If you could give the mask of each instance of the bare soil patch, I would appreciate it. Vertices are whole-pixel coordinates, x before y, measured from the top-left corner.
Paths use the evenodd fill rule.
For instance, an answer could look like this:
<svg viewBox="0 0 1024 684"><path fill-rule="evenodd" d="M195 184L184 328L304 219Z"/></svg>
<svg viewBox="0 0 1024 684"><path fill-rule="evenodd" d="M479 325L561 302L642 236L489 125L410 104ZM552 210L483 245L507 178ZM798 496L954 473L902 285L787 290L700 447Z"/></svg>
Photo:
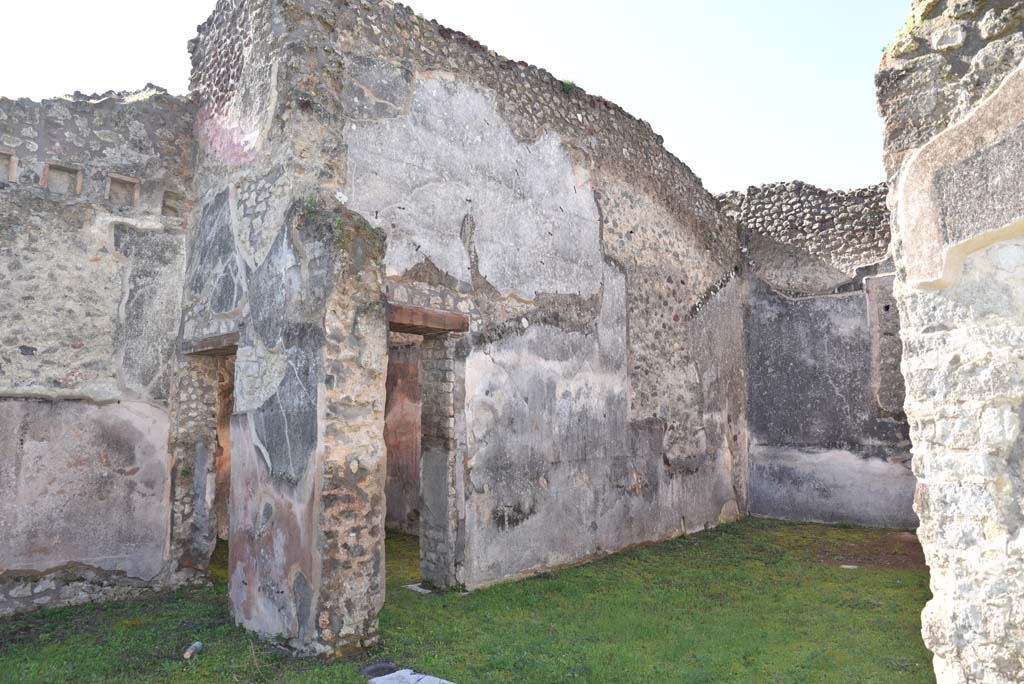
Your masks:
<svg viewBox="0 0 1024 684"><path fill-rule="evenodd" d="M830 544L827 548L819 547L818 554L823 563L830 566L853 565L864 567L909 569L920 570L927 569L924 554L916 535L911 532L890 532L879 538L865 541L849 541Z"/></svg>

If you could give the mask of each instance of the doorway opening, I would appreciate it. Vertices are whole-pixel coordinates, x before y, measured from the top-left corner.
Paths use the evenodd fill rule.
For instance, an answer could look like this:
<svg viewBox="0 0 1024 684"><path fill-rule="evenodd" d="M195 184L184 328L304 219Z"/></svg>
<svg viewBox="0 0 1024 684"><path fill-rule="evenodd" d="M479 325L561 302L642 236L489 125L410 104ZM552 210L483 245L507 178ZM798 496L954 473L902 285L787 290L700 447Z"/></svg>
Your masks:
<svg viewBox="0 0 1024 684"><path fill-rule="evenodd" d="M216 400L215 405L216 437L214 455L215 485L211 509L214 521L215 545L210 564L210 573L217 579L227 580L230 509L231 435L230 427L231 417L234 411L234 392L235 354L217 356Z"/></svg>
<svg viewBox="0 0 1024 684"><path fill-rule="evenodd" d="M228 547L232 502L231 491L231 462L232 444L231 421L234 410L235 371L239 332L234 332L182 342L183 359L181 390L176 397L176 412L180 413L183 426L178 466L175 470L175 489L190 494L190 504L182 507L184 514L172 522L172 545L180 546L181 566L203 569L217 582L227 583L229 562Z"/></svg>
<svg viewBox="0 0 1024 684"><path fill-rule="evenodd" d="M463 314L398 304L389 304L389 356L386 389L384 436L387 454L385 493L389 570L414 584L438 587L458 586L461 564L460 531L464 515L460 515L457 492L461 489L460 411L464 400L462 364L457 349L461 334L469 330L469 317ZM414 572L414 562L418 559L419 574Z"/></svg>
<svg viewBox="0 0 1024 684"><path fill-rule="evenodd" d="M420 461L422 428L422 405L419 374L421 336L402 333L390 333L389 338L389 350L386 386L385 421L385 441L387 456L385 495L386 499L386 528L414 536L419 536Z"/></svg>

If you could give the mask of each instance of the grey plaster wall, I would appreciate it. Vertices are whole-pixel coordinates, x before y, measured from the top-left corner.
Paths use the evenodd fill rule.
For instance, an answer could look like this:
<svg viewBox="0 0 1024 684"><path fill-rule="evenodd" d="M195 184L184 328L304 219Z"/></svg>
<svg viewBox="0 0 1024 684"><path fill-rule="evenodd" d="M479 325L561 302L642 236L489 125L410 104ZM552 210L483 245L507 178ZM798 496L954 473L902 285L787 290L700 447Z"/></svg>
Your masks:
<svg viewBox="0 0 1024 684"><path fill-rule="evenodd" d="M911 471L908 426L902 409L904 383L900 370L899 317L892 294L892 265L887 256L889 234L884 185L846 192L827 192L803 183L794 182L757 188L722 198L723 204L743 228L743 253L748 286L744 330L747 352L748 424L751 443L749 459L749 506L750 514L774 518L914 528L918 520L912 509L915 479Z"/></svg>
<svg viewBox="0 0 1024 684"><path fill-rule="evenodd" d="M909 442L906 422L902 415L888 416L879 404L872 386L872 338L868 323L867 298L862 290L825 297L790 299L772 292L765 284L754 281L747 306L746 329L749 358L750 512L765 517L828 522L847 522L895 527L917 527L912 507L915 479L909 467Z"/></svg>
<svg viewBox="0 0 1024 684"><path fill-rule="evenodd" d="M467 288L472 285L471 267L498 292L533 300L537 293L591 295L599 288L601 258L598 212L592 193L578 191L586 179L576 180L568 152L550 132L533 143L519 143L497 112L494 93L445 78L421 78L409 85L408 72L380 66L376 73L363 61L352 61L357 67L351 78L374 76L373 84L405 96L394 104L404 108L403 115L371 122L349 121L344 133L348 146L348 179L349 207L372 217L375 224L389 227L387 274L398 277L425 260L430 260L439 270ZM472 235L463 236L463 218L470 214L474 228ZM398 82L392 86L384 80L388 78Z"/></svg>
<svg viewBox="0 0 1024 684"><path fill-rule="evenodd" d="M871 377L872 359L866 295L859 291L825 297L787 298L772 291L765 284L756 282L752 286L747 312L749 361L751 369L749 419L753 433L771 443L789 442L798 445L834 445L847 444L878 445L880 452L906 438L906 422L883 419L872 392Z"/></svg>
<svg viewBox="0 0 1024 684"><path fill-rule="evenodd" d="M621 274L607 266L602 286L609 296L599 311L594 331L567 332L547 323L532 324L520 333L490 343L469 355L466 372L469 461L467 526L471 531L467 552L467 576L472 584L566 563L604 549L626 546L638 531L628 528L648 517L628 515L627 487L631 485L638 504L643 487L661 479L647 468L636 477L632 463L660 465L643 454L634 454L629 441L628 387L625 372L624 280ZM648 492L648 501L654 502L653 491Z"/></svg>
<svg viewBox="0 0 1024 684"><path fill-rule="evenodd" d="M184 256L186 191L191 178L191 105L151 86L141 93L82 96L40 102L0 99L0 142L6 162L15 158L16 174L0 178L0 332L0 402L3 426L0 447L0 539L0 612L126 595L174 582L175 569L168 555L168 532L171 516L168 396L171 388Z"/></svg>
<svg viewBox="0 0 1024 684"><path fill-rule="evenodd" d="M108 576L154 583L164 568L169 520L169 473L167 453L168 420L166 412L142 402L97 405L86 401L57 401L2 399L0 403L0 485L0 588L6 590L0 614L45 605L89 600L91 593L80 586L69 592L52 580L48 589L40 589L41 575L58 573L71 563L108 571ZM21 583L13 579L26 573L35 576L36 590L27 596L18 596Z"/></svg>

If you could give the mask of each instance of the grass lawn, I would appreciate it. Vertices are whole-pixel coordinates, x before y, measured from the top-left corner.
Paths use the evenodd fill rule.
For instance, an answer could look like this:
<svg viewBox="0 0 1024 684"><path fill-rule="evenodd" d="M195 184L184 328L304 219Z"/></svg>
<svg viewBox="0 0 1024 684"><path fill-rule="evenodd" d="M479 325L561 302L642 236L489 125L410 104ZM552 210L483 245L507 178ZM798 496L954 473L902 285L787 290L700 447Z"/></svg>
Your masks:
<svg viewBox="0 0 1024 684"><path fill-rule="evenodd" d="M416 538L398 535L387 539L388 598L380 621L385 644L369 658L388 660L459 683L553 684L562 682L707 684L725 682L760 684L830 683L885 684L933 683L930 657L921 640L919 614L929 595L927 570L906 558L907 550L891 532L749 519L686 538L616 555L597 562L483 590L465 597L455 594L420 596L400 587L419 580ZM233 624L226 602L226 577L221 566L212 586L179 590L142 600L45 611L0 621L0 683L197 682L365 683L356 663L334 663L292 658L254 639ZM180 655L194 639L204 642L204 651L190 662Z"/></svg>

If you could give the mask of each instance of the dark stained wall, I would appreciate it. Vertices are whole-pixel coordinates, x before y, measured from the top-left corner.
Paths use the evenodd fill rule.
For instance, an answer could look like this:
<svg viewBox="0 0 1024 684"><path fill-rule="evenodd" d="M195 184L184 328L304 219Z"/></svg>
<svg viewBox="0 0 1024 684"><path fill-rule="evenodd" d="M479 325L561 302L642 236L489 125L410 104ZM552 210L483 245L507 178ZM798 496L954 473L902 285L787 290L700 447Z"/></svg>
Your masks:
<svg viewBox="0 0 1024 684"><path fill-rule="evenodd" d="M892 265L888 257L889 229L884 185L843 192L828 191L800 182L774 184L723 197L723 205L741 225L745 273L748 285L744 323L747 361L748 425L750 438L749 513L774 518L915 528L917 519L912 507L916 479L911 471L907 420L903 413L903 380L900 369L899 315L892 296Z"/></svg>

